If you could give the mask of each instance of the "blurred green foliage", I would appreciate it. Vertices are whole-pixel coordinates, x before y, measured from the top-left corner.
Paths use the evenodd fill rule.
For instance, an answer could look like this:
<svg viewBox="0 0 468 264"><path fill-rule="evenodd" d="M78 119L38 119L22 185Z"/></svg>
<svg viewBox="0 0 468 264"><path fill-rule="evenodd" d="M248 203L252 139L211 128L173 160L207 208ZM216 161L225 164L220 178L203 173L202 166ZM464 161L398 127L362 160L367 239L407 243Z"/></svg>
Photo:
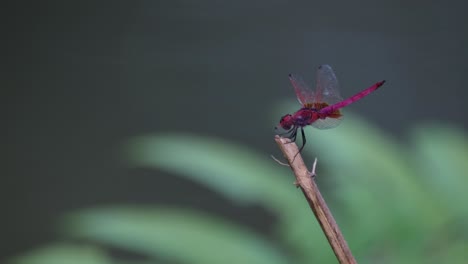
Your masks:
<svg viewBox="0 0 468 264"><path fill-rule="evenodd" d="M335 257L300 191L292 186L293 178L289 168L278 165L265 154L258 154L248 148L217 139L184 134L160 134L139 137L128 142L126 149L129 159L134 166L165 170L202 184L240 206L251 204L262 206L277 216L274 231L275 241L262 236L250 228L215 214L187 208L119 206L94 208L73 212L62 219L60 229L73 242L53 245L19 256L10 262L19 264L54 263L229 263L336 263ZM414 127L407 144L397 143L392 137L354 116L347 114L346 120L339 128L323 131L308 129L308 144L305 150L306 158L312 152L319 156L317 184L324 185L323 194L359 263L465 263L468 258L468 194L468 140L460 130L438 124ZM145 256L145 261L125 262L109 255L102 246L110 246Z"/></svg>

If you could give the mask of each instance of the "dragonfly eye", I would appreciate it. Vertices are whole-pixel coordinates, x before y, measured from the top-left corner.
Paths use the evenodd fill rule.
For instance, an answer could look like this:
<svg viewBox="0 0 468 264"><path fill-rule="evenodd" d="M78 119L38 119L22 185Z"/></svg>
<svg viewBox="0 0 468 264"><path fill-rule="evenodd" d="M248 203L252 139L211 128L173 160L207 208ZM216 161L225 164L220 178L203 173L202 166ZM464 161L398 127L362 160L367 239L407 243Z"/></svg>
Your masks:
<svg viewBox="0 0 468 264"><path fill-rule="evenodd" d="M292 120L292 116L289 114L288 114L284 116L280 119L280 126L284 129L288 130L292 127L293 123Z"/></svg>

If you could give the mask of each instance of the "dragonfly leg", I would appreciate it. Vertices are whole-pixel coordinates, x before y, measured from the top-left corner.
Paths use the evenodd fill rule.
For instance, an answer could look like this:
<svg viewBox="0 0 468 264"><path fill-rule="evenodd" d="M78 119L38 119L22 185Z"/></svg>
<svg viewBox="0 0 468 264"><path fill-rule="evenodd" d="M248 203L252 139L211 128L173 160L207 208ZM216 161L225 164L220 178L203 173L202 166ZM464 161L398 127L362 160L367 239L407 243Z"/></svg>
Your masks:
<svg viewBox="0 0 468 264"><path fill-rule="evenodd" d="M295 128L294 126L291 132L287 137L287 138L291 139L291 141L285 144L288 144L296 141L297 133L297 129L298 129L295 125Z"/></svg>
<svg viewBox="0 0 468 264"><path fill-rule="evenodd" d="M301 127L301 134L303 143L300 149L299 150L300 153L303 149L306 143L306 139L303 127Z"/></svg>
<svg viewBox="0 0 468 264"><path fill-rule="evenodd" d="M301 153L302 149L304 149L305 145L306 141L307 142L304 132L304 127L301 127L302 144L302 145L299 149L299 150L294 157L292 162L294 162L294 161L299 153Z"/></svg>
<svg viewBox="0 0 468 264"><path fill-rule="evenodd" d="M302 141L303 142L302 145L299 150L295 155L292 162L294 162L294 161L298 154L302 151L305 146L306 142L306 139L303 127L301 127L301 131Z"/></svg>
<svg viewBox="0 0 468 264"><path fill-rule="evenodd" d="M291 139L291 142L295 142L296 141L297 133L297 127L290 136L289 138Z"/></svg>
<svg viewBox="0 0 468 264"><path fill-rule="evenodd" d="M278 134L279 136L283 136L286 135L288 136L285 137L290 138L296 128L293 126L292 128L283 133ZM290 134L288 135L286 134Z"/></svg>

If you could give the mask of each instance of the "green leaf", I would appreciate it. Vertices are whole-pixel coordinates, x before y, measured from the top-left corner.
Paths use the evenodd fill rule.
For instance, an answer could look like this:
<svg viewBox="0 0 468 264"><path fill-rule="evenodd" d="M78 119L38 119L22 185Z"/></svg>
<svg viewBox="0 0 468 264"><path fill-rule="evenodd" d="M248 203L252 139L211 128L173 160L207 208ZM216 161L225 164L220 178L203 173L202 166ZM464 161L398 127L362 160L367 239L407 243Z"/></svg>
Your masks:
<svg viewBox="0 0 468 264"><path fill-rule="evenodd" d="M348 236L353 248L361 255L367 254L366 250L379 238L383 237L391 241L397 241L402 237L412 237L399 243L407 243L407 248L414 250L419 250L425 233L428 229L446 221L447 217L434 210L434 206L441 206L435 197L428 196L426 191L418 175L418 170L413 166L411 156L406 148L397 144L385 132L380 131L353 115L347 114L346 121L339 127L332 130L321 131L317 130L310 131L308 138L310 145L308 150L319 154L319 162L327 168L327 175L319 173L318 178L334 177L328 180L334 183L333 194L335 202L340 207L333 211L337 213L337 221Z"/></svg>
<svg viewBox="0 0 468 264"><path fill-rule="evenodd" d="M91 264L107 264L112 263L105 253L95 247L89 246L80 246L68 244L55 244L46 247L40 248L13 259L8 263L15 264L84 264L82 263Z"/></svg>
<svg viewBox="0 0 468 264"><path fill-rule="evenodd" d="M465 263L468 258L468 244L466 240L464 241L454 241L447 245L443 245L443 249L437 249L433 250L428 258L426 263L432 263L436 264L443 263Z"/></svg>
<svg viewBox="0 0 468 264"><path fill-rule="evenodd" d="M159 208L147 208L115 207L113 208L91 209L82 211L68 216L64 222L64 229L66 233L79 237L96 240L121 248L134 251L152 257L166 259L184 263L224 263L229 260L238 263L289 263L286 257L269 243L250 231L211 216L204 215L199 212L181 209Z"/></svg>
<svg viewBox="0 0 468 264"><path fill-rule="evenodd" d="M426 125L416 128L413 132L413 136L415 143L415 157L418 157L415 162L421 172L420 177L424 179L425 186L428 186L428 196L434 197L438 202L442 204L440 213L459 217L463 219L468 219L468 206L460 206L460 202L468 200L468 194L467 190L468 182L468 139L462 132L454 128L435 126L437 125Z"/></svg>
<svg viewBox="0 0 468 264"><path fill-rule="evenodd" d="M126 148L131 164L138 166L149 167L167 170L205 185L236 202L245 203L261 203L268 208L274 211L281 211L290 206L289 201L298 201L291 189L294 177L284 173L280 166L267 155L261 156L256 154L250 149L211 138L200 137L192 135L174 133L169 135L161 134L137 137L127 143Z"/></svg>
<svg viewBox="0 0 468 264"><path fill-rule="evenodd" d="M262 156L255 153L250 149L211 138L199 137L191 135L173 133L169 135L157 135L138 137L128 143L126 149L132 164L140 166L151 167L167 170L205 185L236 202L258 204L277 214L279 218L277 229L280 235L293 247L297 249L299 258L303 259L334 258L332 251L327 246L327 241L321 230L302 193L293 186L294 177L289 168L281 166L271 159L267 153ZM298 222L306 222L306 225L298 225ZM272 136L272 144L275 144Z"/></svg>

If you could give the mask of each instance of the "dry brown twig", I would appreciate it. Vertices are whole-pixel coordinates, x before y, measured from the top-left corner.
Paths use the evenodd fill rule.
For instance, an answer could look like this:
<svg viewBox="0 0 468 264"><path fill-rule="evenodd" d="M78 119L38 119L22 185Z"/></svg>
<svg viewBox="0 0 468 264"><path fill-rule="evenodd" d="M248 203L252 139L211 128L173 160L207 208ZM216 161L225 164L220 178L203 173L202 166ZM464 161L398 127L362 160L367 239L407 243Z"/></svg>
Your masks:
<svg viewBox="0 0 468 264"><path fill-rule="evenodd" d="M317 162L316 158L311 172L308 171L300 153L295 157L299 150L296 144L291 142L289 139L276 136L275 140L283 153L295 175L296 178L295 185L301 189L320 225L340 264L353 264L357 263L350 250L340 230L326 204L313 178L315 175L315 167Z"/></svg>

